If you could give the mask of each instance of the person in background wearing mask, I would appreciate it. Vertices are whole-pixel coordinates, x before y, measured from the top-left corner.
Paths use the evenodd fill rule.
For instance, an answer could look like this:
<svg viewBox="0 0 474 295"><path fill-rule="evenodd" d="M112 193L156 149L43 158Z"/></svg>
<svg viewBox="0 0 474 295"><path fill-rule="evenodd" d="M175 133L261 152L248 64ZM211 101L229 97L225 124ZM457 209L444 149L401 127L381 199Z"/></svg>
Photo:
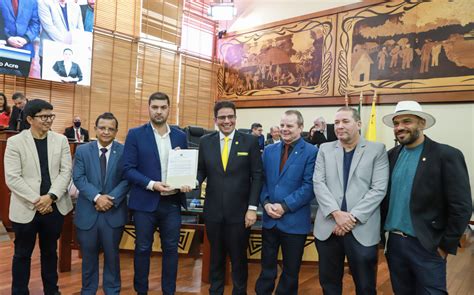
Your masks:
<svg viewBox="0 0 474 295"><path fill-rule="evenodd" d="M73 120L73 126L71 126L65 129L64 135L69 139L74 140L77 142L89 142L89 133L87 129L81 128L81 119L79 116L75 116Z"/></svg>

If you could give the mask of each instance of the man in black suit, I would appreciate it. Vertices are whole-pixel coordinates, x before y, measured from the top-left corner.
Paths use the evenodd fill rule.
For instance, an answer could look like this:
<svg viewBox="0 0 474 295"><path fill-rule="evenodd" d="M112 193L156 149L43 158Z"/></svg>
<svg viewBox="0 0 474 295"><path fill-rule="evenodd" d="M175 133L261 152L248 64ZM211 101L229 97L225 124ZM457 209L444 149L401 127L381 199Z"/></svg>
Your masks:
<svg viewBox="0 0 474 295"><path fill-rule="evenodd" d="M388 152L390 165L390 184L387 195L382 206L382 223L388 235L386 255L391 278L392 287L395 294L447 294L446 279L446 259L448 254L456 254L459 241L467 226L472 213L472 203L468 173L463 154L459 150L447 145L438 143L424 135L424 130L434 125L436 119L431 115L422 111L421 105L414 101L402 101L397 104L395 112L382 118L386 125L393 128L395 137L400 144Z"/></svg>
<svg viewBox="0 0 474 295"><path fill-rule="evenodd" d="M89 131L81 127L81 119L78 115L73 118L73 126L71 126L65 129L64 135L69 139L73 139L77 142L89 142Z"/></svg>
<svg viewBox="0 0 474 295"><path fill-rule="evenodd" d="M311 143L316 145L319 147L322 143L336 141L337 139L334 129L334 124L326 124L324 117L319 117L314 120L314 125L313 126L315 130L311 139Z"/></svg>
<svg viewBox="0 0 474 295"><path fill-rule="evenodd" d="M207 177L206 196L204 207L204 217L207 235L211 246L210 269L210 294L223 294L226 255L229 255L232 265L233 294L246 294L248 273L247 262L247 247L250 228L255 222L257 217L256 213L258 200L262 185L262 161L257 137L235 130L236 118L235 104L228 101L218 101L214 107L214 119L219 131L203 136L199 148L198 180L200 185Z"/></svg>
<svg viewBox="0 0 474 295"><path fill-rule="evenodd" d="M30 125L26 119L26 118L23 111L28 101L24 94L19 92L15 92L12 97L14 104L11 114L9 122L9 126L8 129L18 131L20 132L25 129L29 129Z"/></svg>

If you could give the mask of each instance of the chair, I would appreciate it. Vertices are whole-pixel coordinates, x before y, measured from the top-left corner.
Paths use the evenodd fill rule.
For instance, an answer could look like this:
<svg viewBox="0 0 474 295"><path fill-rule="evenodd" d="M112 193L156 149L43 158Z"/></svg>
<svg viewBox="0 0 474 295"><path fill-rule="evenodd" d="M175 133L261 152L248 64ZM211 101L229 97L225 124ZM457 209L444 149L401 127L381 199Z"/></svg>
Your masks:
<svg viewBox="0 0 474 295"><path fill-rule="evenodd" d="M204 128L196 126L188 126L185 128L185 132L187 137L188 144L188 148L193 149L198 149L199 147L200 138L204 135L206 134L206 130Z"/></svg>

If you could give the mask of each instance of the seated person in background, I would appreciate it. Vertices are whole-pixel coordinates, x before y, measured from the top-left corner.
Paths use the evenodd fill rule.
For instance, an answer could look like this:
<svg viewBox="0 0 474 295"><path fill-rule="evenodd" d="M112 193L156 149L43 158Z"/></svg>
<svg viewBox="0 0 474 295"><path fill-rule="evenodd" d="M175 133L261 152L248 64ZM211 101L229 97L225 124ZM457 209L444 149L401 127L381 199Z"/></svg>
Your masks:
<svg viewBox="0 0 474 295"><path fill-rule="evenodd" d="M271 144L277 143L280 142L280 131L279 127L275 125L270 128L270 132L271 138L265 141L265 146Z"/></svg>
<svg viewBox="0 0 474 295"><path fill-rule="evenodd" d="M10 108L8 105L7 99L5 95L4 94L0 92L0 129L4 129L4 128L8 127L10 118Z"/></svg>
<svg viewBox="0 0 474 295"><path fill-rule="evenodd" d="M251 126L251 134L257 137L258 137L258 142L260 150L263 151L264 147L265 139L262 133L263 131L262 125L259 123L253 123Z"/></svg>
<svg viewBox="0 0 474 295"><path fill-rule="evenodd" d="M23 111L28 101L24 94L19 92L15 92L12 97L14 104L14 105L11 112L10 117L8 129L12 130L19 131L19 132L25 129L29 129L30 125L27 121Z"/></svg>
<svg viewBox="0 0 474 295"><path fill-rule="evenodd" d="M78 142L89 142L89 133L87 129L81 128L81 119L79 116L75 116L73 120L73 126L71 126L65 129L64 135L69 139L75 139L77 143Z"/></svg>
<svg viewBox="0 0 474 295"><path fill-rule="evenodd" d="M319 117L315 119L313 123L314 123L315 131L312 138L311 143L315 144L319 147L322 143L336 141L337 139L334 129L334 124L326 124L324 117Z"/></svg>
<svg viewBox="0 0 474 295"><path fill-rule="evenodd" d="M70 83L76 83L82 81L83 77L82 72L80 66L76 63L72 61L73 53L72 49L68 48L63 49L63 60L58 61L57 60L53 66L53 70L59 75L59 79L63 82Z"/></svg>
<svg viewBox="0 0 474 295"><path fill-rule="evenodd" d="M312 143L313 138L316 128L315 126L312 126L309 131L307 136L303 139L306 139L304 140L314 145L313 141Z"/></svg>

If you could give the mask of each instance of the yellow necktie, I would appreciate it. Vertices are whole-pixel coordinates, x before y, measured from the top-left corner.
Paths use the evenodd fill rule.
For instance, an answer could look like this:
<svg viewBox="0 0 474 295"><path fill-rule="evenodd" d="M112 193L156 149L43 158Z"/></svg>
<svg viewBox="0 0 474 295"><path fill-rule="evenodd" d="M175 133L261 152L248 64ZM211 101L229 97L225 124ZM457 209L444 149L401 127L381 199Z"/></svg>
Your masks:
<svg viewBox="0 0 474 295"><path fill-rule="evenodd" d="M229 144L229 139L230 138L226 137L224 139L224 145L221 156L222 160L222 164L223 164L224 171L226 171L226 167L228 162L229 153L229 149L228 142Z"/></svg>

